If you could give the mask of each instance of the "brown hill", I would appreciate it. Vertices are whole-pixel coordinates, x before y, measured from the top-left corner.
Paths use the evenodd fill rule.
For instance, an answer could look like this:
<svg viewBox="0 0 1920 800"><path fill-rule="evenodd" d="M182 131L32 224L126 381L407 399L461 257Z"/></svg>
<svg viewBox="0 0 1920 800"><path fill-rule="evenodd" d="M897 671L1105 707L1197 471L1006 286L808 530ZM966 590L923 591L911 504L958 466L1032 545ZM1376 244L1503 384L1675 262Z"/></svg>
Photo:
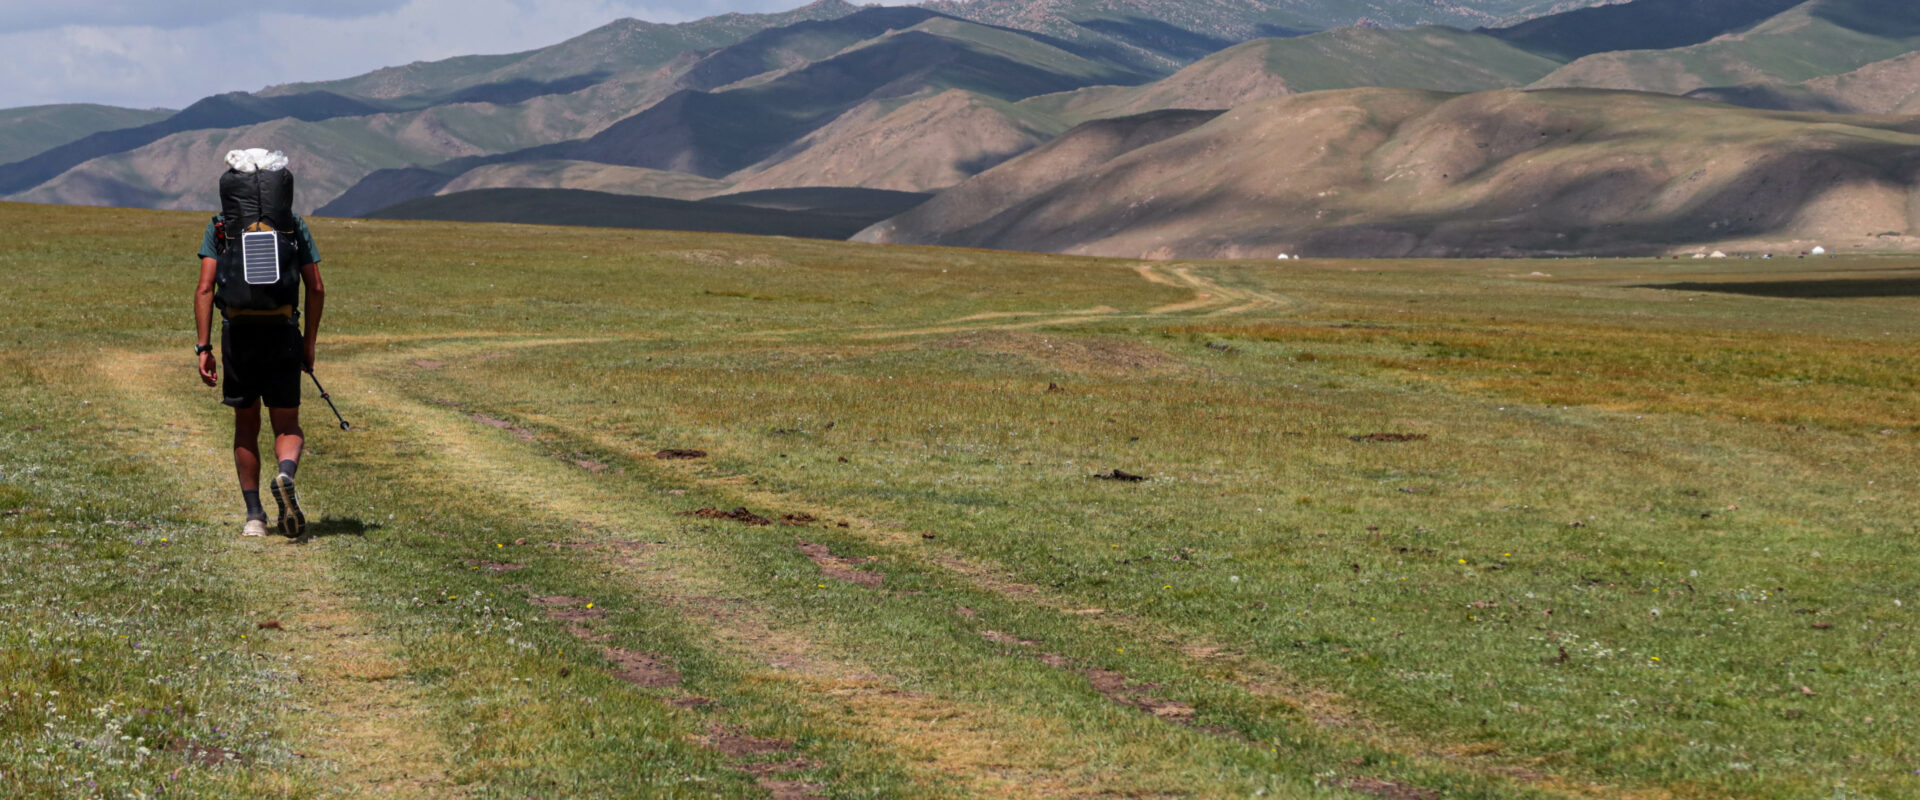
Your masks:
<svg viewBox="0 0 1920 800"><path fill-rule="evenodd" d="M1299 92L1368 87L1408 88L1463 92L1522 86L1551 73L1561 64L1484 34L1439 27L1390 30L1354 26L1301 37L1260 39L1237 45L1203 59L1160 81L1140 86L1102 86L1032 98L1021 104L1072 123L1171 108L1222 109Z"/></svg>
<svg viewBox="0 0 1920 800"><path fill-rule="evenodd" d="M897 101L868 101L755 166L730 176L739 190L821 186L842 186L912 192L941 190L1042 144L1065 129L1062 124L1019 111L1009 103L956 89L904 103Z"/></svg>
<svg viewBox="0 0 1920 800"><path fill-rule="evenodd" d="M1834 247L1913 247L1920 187L1920 120L1768 112L1656 95L1591 91L1491 92L1459 96L1408 90L1364 89L1305 94L1238 108L1189 131L1129 150L1110 144L1122 119L1091 123L1034 152L975 177L918 209L869 229L856 238L872 242L955 245L1150 258L1314 256L1497 256L1690 252L1697 248L1787 249L1814 241ZM1080 148L1096 158L1063 157Z"/></svg>

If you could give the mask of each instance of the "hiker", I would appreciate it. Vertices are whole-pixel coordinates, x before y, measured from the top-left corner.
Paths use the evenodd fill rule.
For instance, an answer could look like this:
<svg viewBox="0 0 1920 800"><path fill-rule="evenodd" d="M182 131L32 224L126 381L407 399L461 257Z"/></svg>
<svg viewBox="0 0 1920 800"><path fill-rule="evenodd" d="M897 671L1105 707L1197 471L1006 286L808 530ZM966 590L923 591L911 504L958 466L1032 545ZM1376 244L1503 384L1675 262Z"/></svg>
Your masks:
<svg viewBox="0 0 1920 800"><path fill-rule="evenodd" d="M242 536L265 536L267 518L259 494L261 404L268 408L278 469L269 486L278 510L277 527L282 535L304 540L307 522L298 502L295 482L305 438L299 419L302 371L311 371L324 304L324 291L318 266L321 258L304 220L292 212L293 182L284 154L256 149L232 151L227 158L229 169L220 180L222 212L208 223L199 252L201 267L195 302L198 372L203 383L213 387L219 379L210 339L212 310L218 307L222 316L220 352L224 364L223 403L235 409L234 460L246 508ZM300 286L304 285L308 310L301 328Z"/></svg>

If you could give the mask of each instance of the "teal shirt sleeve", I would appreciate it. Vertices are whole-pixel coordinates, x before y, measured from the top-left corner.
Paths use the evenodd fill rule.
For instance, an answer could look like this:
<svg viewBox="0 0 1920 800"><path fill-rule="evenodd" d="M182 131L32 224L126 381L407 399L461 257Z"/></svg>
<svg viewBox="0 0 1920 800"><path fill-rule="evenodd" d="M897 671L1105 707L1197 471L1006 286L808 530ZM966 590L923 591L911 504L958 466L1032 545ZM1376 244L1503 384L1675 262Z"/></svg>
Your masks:
<svg viewBox="0 0 1920 800"><path fill-rule="evenodd" d="M199 250L199 258L217 258L215 231L215 222L210 220L206 227L202 243Z"/></svg>
<svg viewBox="0 0 1920 800"><path fill-rule="evenodd" d="M322 259L304 218L294 214L297 228L296 233L296 244L300 252L304 254L303 264L318 264Z"/></svg>

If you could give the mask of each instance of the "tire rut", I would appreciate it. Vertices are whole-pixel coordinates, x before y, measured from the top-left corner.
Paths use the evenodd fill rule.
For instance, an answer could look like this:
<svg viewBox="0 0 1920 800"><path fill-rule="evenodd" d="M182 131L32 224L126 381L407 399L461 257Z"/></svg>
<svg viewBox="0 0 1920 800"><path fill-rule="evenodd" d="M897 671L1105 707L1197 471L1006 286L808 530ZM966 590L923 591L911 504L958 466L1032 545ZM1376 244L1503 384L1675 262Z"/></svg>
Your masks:
<svg viewBox="0 0 1920 800"><path fill-rule="evenodd" d="M401 679L407 668L395 642L379 632L373 620L358 608L334 570L323 538L303 546L275 536L245 541L234 532L222 554L237 579L246 586L261 619L278 621L256 634L261 651L284 658L300 676L293 691L300 704L288 719L303 737L300 754L325 767L333 792L350 797L462 798L467 793L447 779L448 747L435 735L432 715L420 694ZM166 390L162 374L181 361L163 356L108 353L96 364L109 386L121 387L131 416L145 429L158 430L173 420L194 419L205 414ZM181 472L182 496L204 517L216 536L227 534L236 520L220 500L233 478L220 449L202 453L187 443L157 446L154 455L195 465Z"/></svg>

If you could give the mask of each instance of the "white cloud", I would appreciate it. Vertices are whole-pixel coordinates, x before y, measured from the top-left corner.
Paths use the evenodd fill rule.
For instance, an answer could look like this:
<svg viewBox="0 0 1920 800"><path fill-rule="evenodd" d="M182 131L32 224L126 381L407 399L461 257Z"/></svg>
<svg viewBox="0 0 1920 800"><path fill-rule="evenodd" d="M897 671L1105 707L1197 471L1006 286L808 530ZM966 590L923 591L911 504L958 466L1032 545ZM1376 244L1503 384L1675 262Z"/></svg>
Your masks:
<svg viewBox="0 0 1920 800"><path fill-rule="evenodd" d="M472 54L517 52L553 44L623 17L678 22L730 11L765 12L795 7L805 0L306 0L201 0L74 0L36 3L47 11L7 0L0 10L0 76L0 108L63 102L94 102L133 107L182 107L203 96L231 91L253 91L269 85L349 77L386 66ZM55 11L67 21L46 21Z"/></svg>

